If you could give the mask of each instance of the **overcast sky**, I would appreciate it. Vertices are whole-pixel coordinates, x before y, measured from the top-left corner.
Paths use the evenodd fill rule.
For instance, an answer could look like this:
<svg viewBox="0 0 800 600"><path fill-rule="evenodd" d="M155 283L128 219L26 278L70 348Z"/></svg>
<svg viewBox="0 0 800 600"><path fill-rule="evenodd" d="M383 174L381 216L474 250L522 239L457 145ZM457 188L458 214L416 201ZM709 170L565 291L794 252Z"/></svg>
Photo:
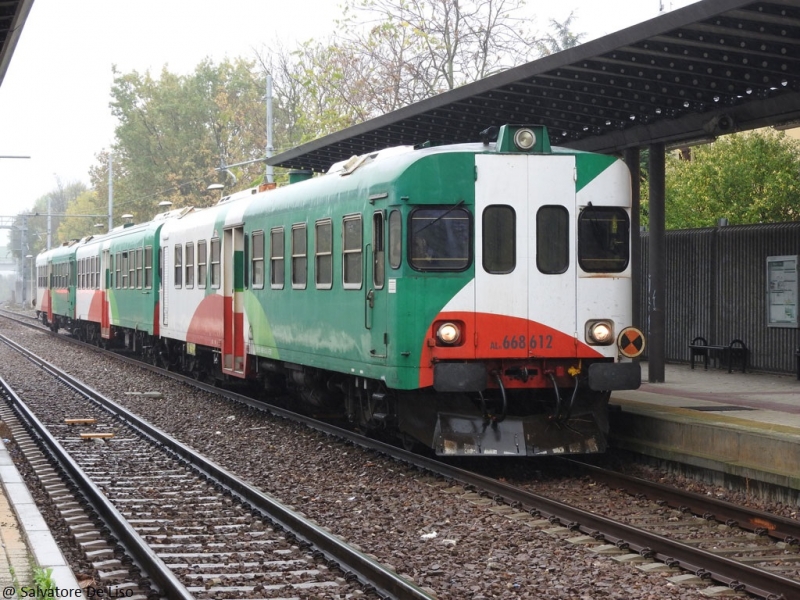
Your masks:
<svg viewBox="0 0 800 600"><path fill-rule="evenodd" d="M290 47L299 41L332 35L340 1L334 0L100 0L35 0L0 91L0 114L3 120L0 155L27 155L30 159L0 159L0 216L14 215L33 206L33 201L57 187L57 179L65 183L81 180L88 184L88 168L95 163L95 155L111 145L115 124L109 108L113 64L123 73L134 71L158 74L165 65L173 72L190 73L206 56L216 60L241 56L251 58L261 46L280 41ZM527 0L527 11L536 18L536 30L545 31L551 18L563 21L573 9L576 15L573 31L587 33L584 42L658 16L660 3L666 10L682 8L699 0L617 0L608 3L597 0Z"/></svg>

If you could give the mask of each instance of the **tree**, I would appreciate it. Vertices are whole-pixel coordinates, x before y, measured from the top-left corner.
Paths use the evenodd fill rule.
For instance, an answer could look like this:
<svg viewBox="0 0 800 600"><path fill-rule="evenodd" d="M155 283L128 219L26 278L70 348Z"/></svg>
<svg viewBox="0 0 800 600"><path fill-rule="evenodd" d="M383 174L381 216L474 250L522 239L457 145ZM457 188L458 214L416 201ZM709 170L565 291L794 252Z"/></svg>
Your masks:
<svg viewBox="0 0 800 600"><path fill-rule="evenodd" d="M719 218L727 218L730 224L749 224L800 220L800 143L789 138L782 132L766 129L751 132L733 134L721 138L712 144L692 148L689 161L673 154L668 155L665 174L666 228L673 229L715 226ZM642 189L642 207L646 215L646 184Z"/></svg>
<svg viewBox="0 0 800 600"><path fill-rule="evenodd" d="M20 246L20 229L12 229L10 236L10 246L17 258L20 253L36 255L47 247L47 215L50 214L52 245L56 246L63 241L57 234L60 224L65 220L64 216L72 202L88 189L83 182L70 182L65 184L56 176L56 188L35 200L32 211L26 213L27 239L23 239ZM23 223L23 216L18 216L15 220L15 226L21 227Z"/></svg>
<svg viewBox="0 0 800 600"><path fill-rule="evenodd" d="M254 63L239 59L216 65L209 60L203 61L190 76L180 76L163 69L158 80L148 74L115 72L111 103L112 113L119 121L115 133L116 139L113 149L115 218L124 213L133 214L136 221L149 220L159 210L158 203L168 201L176 208L189 205L202 206L215 202L218 197L207 191L207 186L226 176L215 169L221 165L228 165L263 157L265 144L264 83L253 72ZM91 172L92 182L101 201L107 200L107 153L97 157L101 162ZM234 172L237 178L247 182L259 181L264 170L263 164L241 166Z"/></svg>
<svg viewBox="0 0 800 600"><path fill-rule="evenodd" d="M573 24L575 17L573 11L562 23L554 19L550 19L550 25L552 32L546 34L544 38L538 42L538 47L542 56L547 56L579 45L585 36L585 33L575 33L570 29Z"/></svg>
<svg viewBox="0 0 800 600"><path fill-rule="evenodd" d="M348 0L342 25L343 48L358 56L369 66L364 83L371 90L373 97L391 101L382 110L393 110L423 99L481 79L531 59L537 51L536 40L529 27L530 20L520 15L525 0Z"/></svg>
<svg viewBox="0 0 800 600"><path fill-rule="evenodd" d="M103 215L107 214L107 205L101 202L96 191L88 190L82 193L69 204L66 212L67 218L63 219L58 228L58 240L62 242L107 232L107 218Z"/></svg>

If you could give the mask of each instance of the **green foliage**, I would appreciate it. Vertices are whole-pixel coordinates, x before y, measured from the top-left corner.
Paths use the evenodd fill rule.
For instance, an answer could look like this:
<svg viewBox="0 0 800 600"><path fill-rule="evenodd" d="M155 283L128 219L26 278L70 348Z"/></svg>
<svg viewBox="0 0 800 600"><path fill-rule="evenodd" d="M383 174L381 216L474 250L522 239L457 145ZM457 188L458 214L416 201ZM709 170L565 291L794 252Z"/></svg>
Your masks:
<svg viewBox="0 0 800 600"><path fill-rule="evenodd" d="M215 167L263 157L265 144L264 80L253 73L253 63L239 59L215 64L209 60L202 62L191 75L180 76L163 69L158 80L149 74L115 72L111 106L112 114L119 120L113 154L115 226L121 223L120 214L131 213L136 221L148 220L164 209L157 207L160 202L172 202L172 208L209 205L218 199L216 194L208 193L206 187L225 177ZM102 203L107 200L107 153L89 175ZM256 171L263 172L263 164L243 166L234 176L253 181Z"/></svg>
<svg viewBox="0 0 800 600"><path fill-rule="evenodd" d="M64 184L56 178L56 188L37 199L34 203L33 210L25 212L26 217L18 216L15 220L15 226L19 228L25 226L27 230L22 240L19 239L22 234L20 229L12 229L10 233L10 246L15 257L24 256L30 254L34 256L46 248L48 219L46 215L51 214L50 220L52 243L56 245L63 241L58 238L57 232L61 224L68 218L64 216L72 202L87 190L87 186L81 182L72 182ZM103 209L101 213L106 213L107 209Z"/></svg>
<svg viewBox="0 0 800 600"><path fill-rule="evenodd" d="M712 144L690 148L690 161L681 154L668 154L665 175L666 215L666 229L678 229L715 226L718 220L723 217L731 224L747 224L794 221L800 219L800 143L789 138L782 132L761 130L752 132L727 135ZM642 188L642 223L646 224L647 206L647 187L645 182Z"/></svg>
<svg viewBox="0 0 800 600"><path fill-rule="evenodd" d="M90 190L82 193L69 205L67 212L68 218L64 218L58 228L57 237L59 242L82 238L86 236L106 232L108 220L106 216L108 205L101 202L96 191Z"/></svg>
<svg viewBox="0 0 800 600"><path fill-rule="evenodd" d="M56 583L52 576L53 568L42 569L41 567L34 567L33 572L33 592L45 592L44 597L47 597L47 592L56 590ZM38 593L36 597L41 597Z"/></svg>

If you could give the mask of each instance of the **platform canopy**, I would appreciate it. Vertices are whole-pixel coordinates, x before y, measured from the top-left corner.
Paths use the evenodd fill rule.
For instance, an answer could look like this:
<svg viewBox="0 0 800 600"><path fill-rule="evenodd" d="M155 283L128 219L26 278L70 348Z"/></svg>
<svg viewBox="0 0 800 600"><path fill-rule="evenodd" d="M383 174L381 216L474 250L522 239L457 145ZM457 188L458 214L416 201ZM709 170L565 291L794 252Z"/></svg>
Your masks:
<svg viewBox="0 0 800 600"><path fill-rule="evenodd" d="M23 26L33 4L33 0L0 0L0 84L1 86L6 73Z"/></svg>
<svg viewBox="0 0 800 600"><path fill-rule="evenodd" d="M270 158L268 165L325 172L332 163L389 146L478 141L480 130L503 124L543 124L549 128L552 144L584 150L612 153L657 142L675 146L706 141L723 134L771 125L778 127L800 126L800 0L704 0L623 30L428 99L305 144Z"/></svg>

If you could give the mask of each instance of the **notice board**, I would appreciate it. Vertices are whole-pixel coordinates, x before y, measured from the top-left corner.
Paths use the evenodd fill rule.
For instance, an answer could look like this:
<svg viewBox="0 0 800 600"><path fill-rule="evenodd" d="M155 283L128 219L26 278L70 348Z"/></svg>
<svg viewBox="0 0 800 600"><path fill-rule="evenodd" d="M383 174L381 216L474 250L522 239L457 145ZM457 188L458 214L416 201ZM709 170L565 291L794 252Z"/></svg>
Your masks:
<svg viewBox="0 0 800 600"><path fill-rule="evenodd" d="M769 327L798 328L798 254L789 256L783 256L767 257L767 281L768 287L767 318Z"/></svg>

